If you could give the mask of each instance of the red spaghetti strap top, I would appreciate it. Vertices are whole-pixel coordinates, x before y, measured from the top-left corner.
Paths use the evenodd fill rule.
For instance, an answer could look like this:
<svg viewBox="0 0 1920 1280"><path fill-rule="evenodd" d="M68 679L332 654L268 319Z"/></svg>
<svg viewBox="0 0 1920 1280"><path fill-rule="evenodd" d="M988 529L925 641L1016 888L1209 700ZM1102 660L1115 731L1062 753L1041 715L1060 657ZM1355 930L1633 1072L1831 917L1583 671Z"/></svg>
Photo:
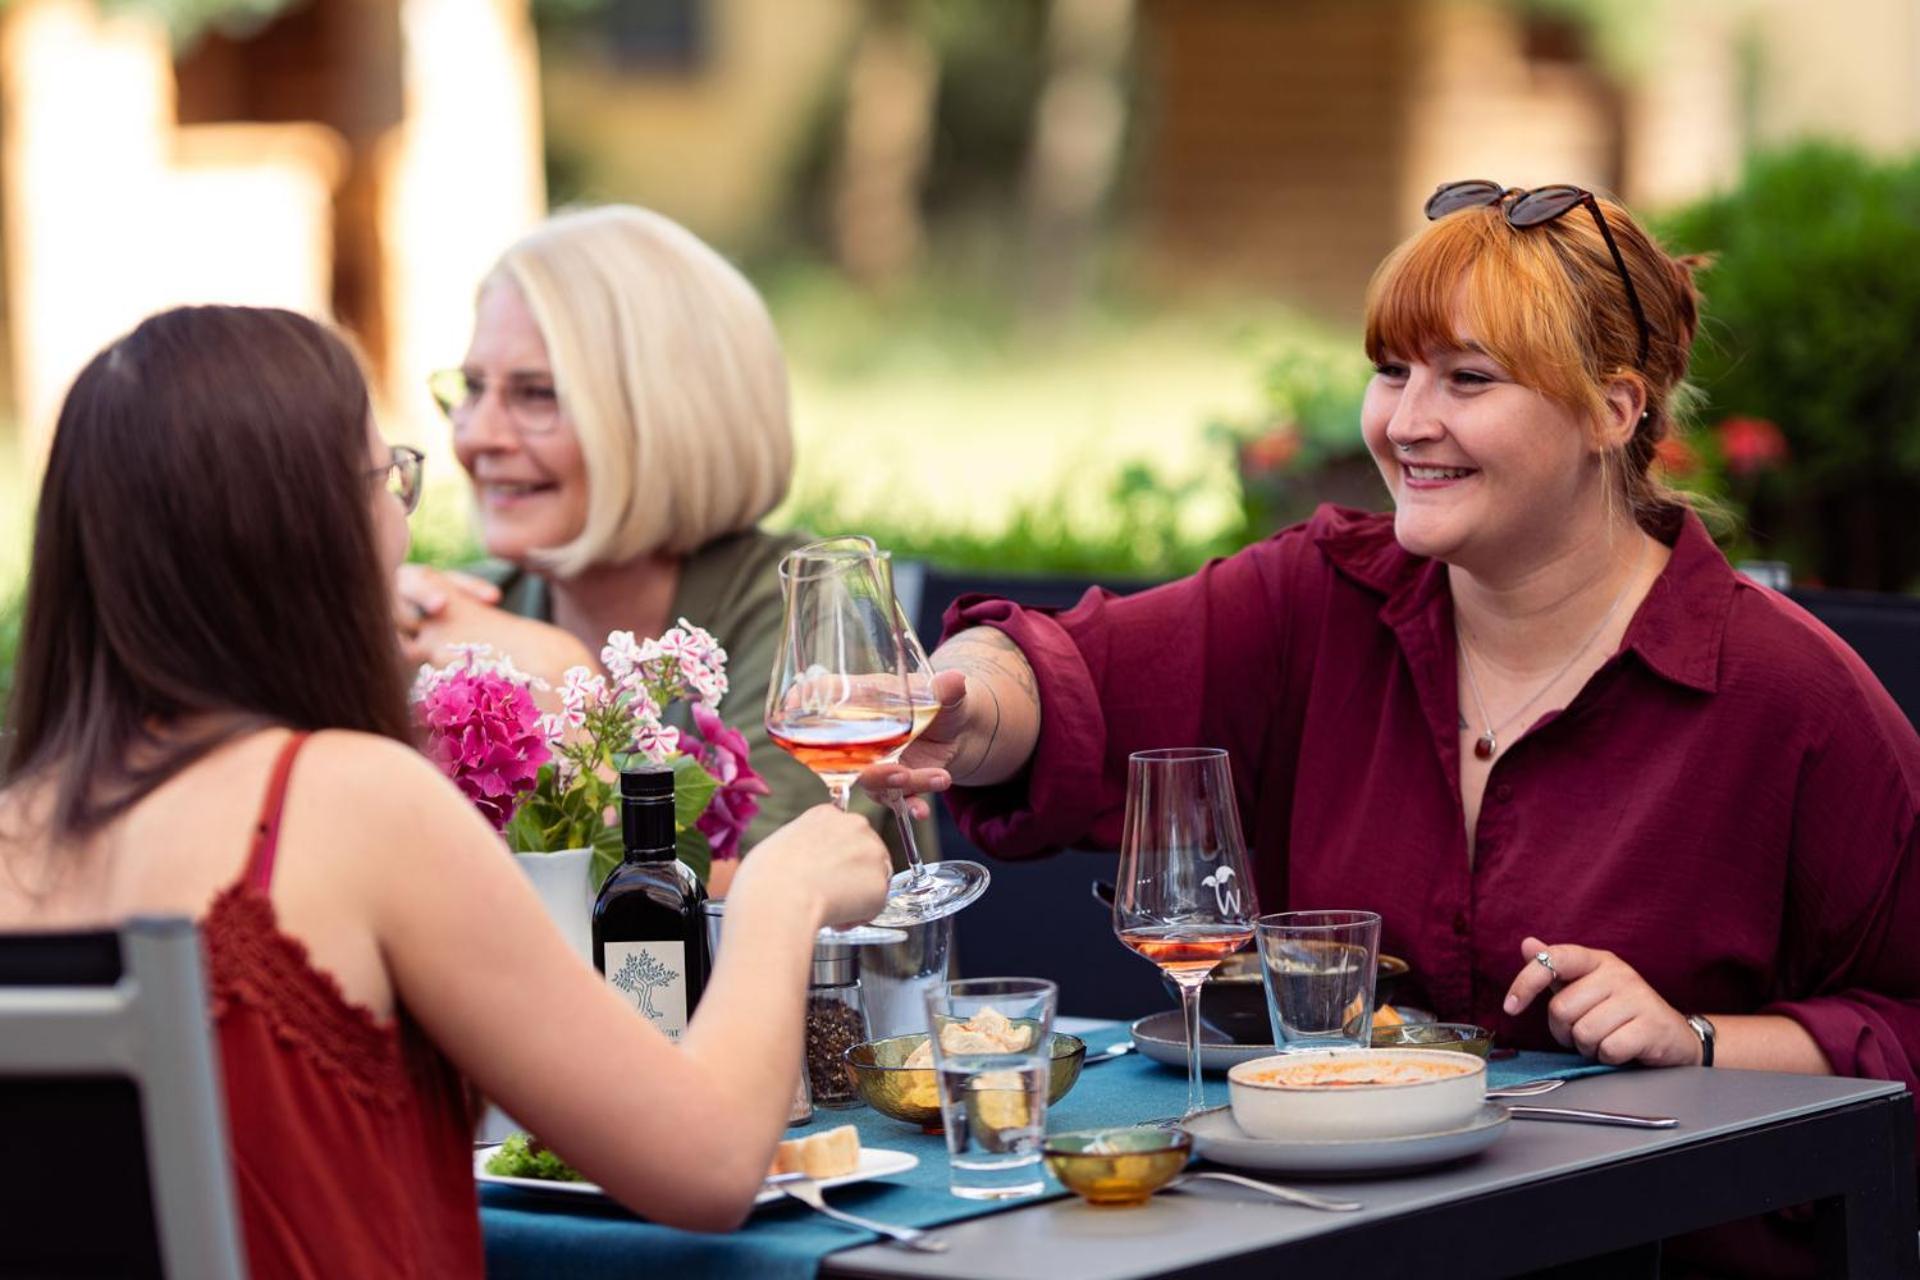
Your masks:
<svg viewBox="0 0 1920 1280"><path fill-rule="evenodd" d="M254 1280L293 1277L482 1277L484 1270L471 1152L472 1118L460 1077L402 1009L390 1024L346 999L332 975L313 966L303 943L280 930L270 895L283 807L295 760L308 735L295 732L279 753L261 807L249 856L240 876L214 899L203 925L215 1024L222 1057L232 1160L250 1273Z"/></svg>

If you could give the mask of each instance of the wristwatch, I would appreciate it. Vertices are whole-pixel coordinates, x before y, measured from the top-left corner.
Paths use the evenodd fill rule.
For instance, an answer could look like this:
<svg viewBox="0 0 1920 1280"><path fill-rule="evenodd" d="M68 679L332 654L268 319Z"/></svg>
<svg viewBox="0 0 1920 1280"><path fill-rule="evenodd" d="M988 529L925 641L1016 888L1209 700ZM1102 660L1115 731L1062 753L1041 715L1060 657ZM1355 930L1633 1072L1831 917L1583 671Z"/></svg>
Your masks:
<svg viewBox="0 0 1920 1280"><path fill-rule="evenodd" d="M1705 1015L1687 1015L1686 1022L1700 1041L1702 1056L1700 1065L1711 1068L1714 1064L1715 1042L1715 1026Z"/></svg>

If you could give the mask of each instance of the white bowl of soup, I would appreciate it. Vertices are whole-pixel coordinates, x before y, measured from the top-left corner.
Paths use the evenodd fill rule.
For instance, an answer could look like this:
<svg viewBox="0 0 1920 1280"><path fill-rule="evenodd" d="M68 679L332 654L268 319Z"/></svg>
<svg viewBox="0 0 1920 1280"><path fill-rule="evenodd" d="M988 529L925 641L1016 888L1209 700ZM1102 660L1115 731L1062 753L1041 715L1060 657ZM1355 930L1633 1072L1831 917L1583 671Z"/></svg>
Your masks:
<svg viewBox="0 0 1920 1280"><path fill-rule="evenodd" d="M1238 1126L1251 1137L1284 1140L1333 1140L1392 1137L1445 1131L1468 1124L1484 1104L1487 1062L1466 1054L1440 1050L1340 1048L1299 1051L1242 1062L1229 1070L1230 1109Z"/></svg>

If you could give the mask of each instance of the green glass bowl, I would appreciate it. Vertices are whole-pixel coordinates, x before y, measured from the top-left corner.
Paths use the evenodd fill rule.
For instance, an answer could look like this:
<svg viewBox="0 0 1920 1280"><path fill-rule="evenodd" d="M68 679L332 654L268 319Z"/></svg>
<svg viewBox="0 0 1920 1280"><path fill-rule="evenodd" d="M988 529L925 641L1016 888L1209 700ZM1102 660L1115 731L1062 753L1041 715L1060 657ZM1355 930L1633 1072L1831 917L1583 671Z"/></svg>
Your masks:
<svg viewBox="0 0 1920 1280"><path fill-rule="evenodd" d="M856 1044L846 1051L846 1061L860 1096L873 1109L892 1118L920 1126L925 1133L942 1133L942 1119L934 1073L931 1068L908 1068L903 1064L928 1037L923 1032ZM1049 1105L1056 1103L1070 1091L1079 1078L1086 1054L1086 1043L1077 1036L1053 1032L1050 1043Z"/></svg>
<svg viewBox="0 0 1920 1280"><path fill-rule="evenodd" d="M1373 1028L1371 1042L1373 1048L1415 1048L1459 1051L1484 1059L1488 1057L1493 1044L1494 1032L1476 1025L1456 1023L1404 1023Z"/></svg>
<svg viewBox="0 0 1920 1280"><path fill-rule="evenodd" d="M1062 1184L1091 1204L1109 1206L1141 1205L1183 1171L1191 1154L1192 1141L1186 1131L1126 1128L1049 1135L1044 1141L1041 1152L1049 1169Z"/></svg>

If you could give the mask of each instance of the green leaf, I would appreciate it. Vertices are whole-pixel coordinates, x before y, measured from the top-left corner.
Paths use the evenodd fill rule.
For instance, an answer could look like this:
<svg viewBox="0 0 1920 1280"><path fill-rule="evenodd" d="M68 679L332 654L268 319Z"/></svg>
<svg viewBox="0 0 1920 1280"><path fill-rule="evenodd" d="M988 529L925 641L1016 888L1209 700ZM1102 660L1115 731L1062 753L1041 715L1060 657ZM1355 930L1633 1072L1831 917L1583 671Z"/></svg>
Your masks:
<svg viewBox="0 0 1920 1280"><path fill-rule="evenodd" d="M522 805L515 813L504 832L509 849L515 852L551 852L544 842L544 834L537 810L539 806L531 802Z"/></svg>
<svg viewBox="0 0 1920 1280"><path fill-rule="evenodd" d="M706 810L720 783L691 755L681 754L672 761L675 777L675 813L676 827L683 832L690 830Z"/></svg>
<svg viewBox="0 0 1920 1280"><path fill-rule="evenodd" d="M679 860L690 868L704 885L709 879L713 860L711 846L706 836L696 828L688 827L677 832L676 854Z"/></svg>
<svg viewBox="0 0 1920 1280"><path fill-rule="evenodd" d="M593 856L591 869L592 885L596 894L614 869L619 865L623 854L621 837L618 828L604 825L592 841Z"/></svg>

